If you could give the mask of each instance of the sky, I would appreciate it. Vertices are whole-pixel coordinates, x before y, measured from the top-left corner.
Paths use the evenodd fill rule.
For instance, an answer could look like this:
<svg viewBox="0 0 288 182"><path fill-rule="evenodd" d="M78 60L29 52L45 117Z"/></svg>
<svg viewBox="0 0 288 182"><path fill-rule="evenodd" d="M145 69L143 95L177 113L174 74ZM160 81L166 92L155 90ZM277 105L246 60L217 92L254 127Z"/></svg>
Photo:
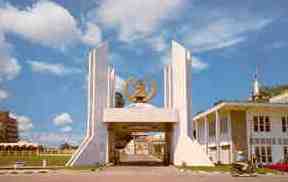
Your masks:
<svg viewBox="0 0 288 182"><path fill-rule="evenodd" d="M85 133L87 113L87 57L89 50L104 41L109 42L109 62L117 71L117 89L120 90L124 80L133 77L141 79L156 80L158 84L158 93L151 103L159 107L163 106L163 74L162 69L170 60L171 41L176 40L192 52L192 114L208 109L219 100L244 100L249 97L253 76L257 66L262 85L270 86L288 83L287 71L288 63L287 59L288 37L288 0L243 0L239 1L221 0L117 0L92 0L88 1L58 0L0 0L0 110L7 110L11 112L11 116L17 118L21 137L27 140L52 146L56 146L64 142L79 144Z"/></svg>

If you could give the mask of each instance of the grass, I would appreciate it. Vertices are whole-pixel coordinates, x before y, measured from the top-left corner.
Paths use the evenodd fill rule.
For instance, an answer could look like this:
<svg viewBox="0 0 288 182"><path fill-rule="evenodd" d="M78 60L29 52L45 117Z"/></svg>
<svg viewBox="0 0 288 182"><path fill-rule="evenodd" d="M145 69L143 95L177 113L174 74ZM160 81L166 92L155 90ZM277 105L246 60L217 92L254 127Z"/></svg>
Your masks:
<svg viewBox="0 0 288 182"><path fill-rule="evenodd" d="M231 165L218 165L214 167L202 166L190 166L182 167L180 166L177 168L182 169L194 171L198 171L213 172L229 172L231 167Z"/></svg>
<svg viewBox="0 0 288 182"><path fill-rule="evenodd" d="M232 165L216 165L215 167L199 166L192 166L182 167L180 166L177 168L182 169L194 171L198 171L213 172L230 172L231 166ZM266 168L257 168L256 171L256 173L261 174L273 173L274 174L278 173L278 171Z"/></svg>
<svg viewBox="0 0 288 182"><path fill-rule="evenodd" d="M104 166L96 165L88 165L86 166L80 166L66 167L63 169L74 170L84 170L95 171L97 169L101 170L101 168L102 170Z"/></svg>
<svg viewBox="0 0 288 182"><path fill-rule="evenodd" d="M270 173L274 174L281 173L279 171L267 168L257 168L256 171L256 173L261 174L265 174Z"/></svg>
<svg viewBox="0 0 288 182"><path fill-rule="evenodd" d="M0 156L0 167L3 166L12 166L14 165L16 161L23 161L25 162L25 166L42 166L42 161L45 160L47 161L47 166L64 166L67 161L69 160L71 156L49 156L44 156L40 155L42 156Z"/></svg>

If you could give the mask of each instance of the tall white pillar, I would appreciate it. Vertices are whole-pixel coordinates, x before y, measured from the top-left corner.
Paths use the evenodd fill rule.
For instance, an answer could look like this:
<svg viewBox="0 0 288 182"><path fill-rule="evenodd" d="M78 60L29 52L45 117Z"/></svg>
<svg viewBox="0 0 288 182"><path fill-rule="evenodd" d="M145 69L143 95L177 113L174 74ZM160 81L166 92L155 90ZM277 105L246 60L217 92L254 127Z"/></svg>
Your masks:
<svg viewBox="0 0 288 182"><path fill-rule="evenodd" d="M164 71L164 107L167 108L172 108L173 103L172 100L173 89L172 88L173 83L171 82L173 82L172 77L172 69L171 64L169 64L165 66Z"/></svg>
<svg viewBox="0 0 288 182"><path fill-rule="evenodd" d="M173 98L172 96L173 104L173 108L177 109L179 113L179 125L178 129L179 135L188 135L188 123L193 121L192 120L191 114L192 110L191 105L192 100L191 95L191 66L190 53L186 49L176 42L172 41L172 78L173 86L172 84L173 90Z"/></svg>
<svg viewBox="0 0 288 182"><path fill-rule="evenodd" d="M190 138L193 134L192 113L192 106L191 87L192 89L191 80L191 59L190 52L182 46L176 42L172 40L172 57L171 68L172 72L171 76L172 84L171 90L172 96L172 108L178 112L178 122L174 128L173 134L172 149L172 157L174 165L182 165L184 164L192 166L213 166L213 164L205 153L202 149L200 145L197 141Z"/></svg>
<svg viewBox="0 0 288 182"><path fill-rule="evenodd" d="M109 108L114 107L115 93L115 69L110 66L109 68L108 66L108 75L107 75L108 77L107 82L108 80L108 85L107 102L107 107Z"/></svg>
<svg viewBox="0 0 288 182"><path fill-rule="evenodd" d="M98 163L103 163L107 162L107 153L108 155L107 146L108 138L107 129L103 122L103 113L104 109L107 105L108 100L107 97L109 93L109 89L108 84L110 84L108 72L108 55L107 57L108 49L108 43L103 43L98 47L92 50L89 54L89 59L88 92L88 106L87 129L87 133L85 138L80 145L76 152L72 155L71 159L67 162L66 166L83 165L92 165Z"/></svg>

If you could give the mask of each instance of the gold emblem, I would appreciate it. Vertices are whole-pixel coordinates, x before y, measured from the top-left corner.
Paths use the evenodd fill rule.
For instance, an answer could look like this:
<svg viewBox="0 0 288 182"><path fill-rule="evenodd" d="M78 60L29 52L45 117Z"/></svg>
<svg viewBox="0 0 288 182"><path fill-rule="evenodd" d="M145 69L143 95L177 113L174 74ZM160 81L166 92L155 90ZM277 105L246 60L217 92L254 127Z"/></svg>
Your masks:
<svg viewBox="0 0 288 182"><path fill-rule="evenodd" d="M147 86L146 82L143 80L127 79L129 80L125 81L124 94L128 99L130 101L136 103L145 103L151 100L156 94L157 86L156 81L152 81L151 84L149 91L149 94L146 88ZM129 92L129 85L131 85L134 90L134 91L131 95Z"/></svg>

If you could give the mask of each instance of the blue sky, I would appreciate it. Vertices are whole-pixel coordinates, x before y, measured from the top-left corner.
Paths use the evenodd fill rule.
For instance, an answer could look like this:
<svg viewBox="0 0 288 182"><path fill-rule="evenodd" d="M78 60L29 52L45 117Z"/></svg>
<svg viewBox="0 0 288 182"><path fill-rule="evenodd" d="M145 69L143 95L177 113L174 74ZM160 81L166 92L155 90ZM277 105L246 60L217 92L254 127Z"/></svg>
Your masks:
<svg viewBox="0 0 288 182"><path fill-rule="evenodd" d="M78 144L85 132L87 100L86 82L87 68L87 56L89 49L94 47L102 41L109 41L109 54L110 62L116 69L118 76L117 88L121 88L122 81L132 76L139 78L154 79L158 82L159 91L152 103L161 107L163 102L162 73L162 68L169 60L169 53L171 40L176 40L192 51L193 58L192 89L193 114L206 109L215 102L222 99L246 99L249 95L253 74L258 65L262 85L288 84L287 74L288 22L288 1L284 0L244 0L240 1L218 0L161 0L117 0L87 1L57 0L53 1L21 0L0 0L0 109L11 111L18 120L22 136L36 142L57 145L65 141Z"/></svg>

